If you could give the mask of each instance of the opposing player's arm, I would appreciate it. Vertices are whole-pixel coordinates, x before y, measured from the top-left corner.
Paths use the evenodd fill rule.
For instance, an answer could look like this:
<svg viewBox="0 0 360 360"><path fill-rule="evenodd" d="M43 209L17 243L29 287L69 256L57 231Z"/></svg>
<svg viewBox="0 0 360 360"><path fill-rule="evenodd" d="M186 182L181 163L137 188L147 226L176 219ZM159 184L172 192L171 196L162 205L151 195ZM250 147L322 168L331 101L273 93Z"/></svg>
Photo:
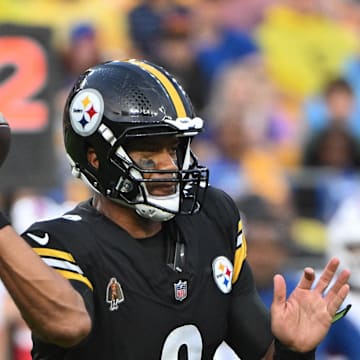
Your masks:
<svg viewBox="0 0 360 360"><path fill-rule="evenodd" d="M14 300L27 324L37 336L46 341L65 347L73 346L83 340L89 333L91 329L91 319L87 311L82 297L71 285L69 281L45 264L27 243L15 232L11 226L3 226L6 220L0 214L0 277Z"/></svg>

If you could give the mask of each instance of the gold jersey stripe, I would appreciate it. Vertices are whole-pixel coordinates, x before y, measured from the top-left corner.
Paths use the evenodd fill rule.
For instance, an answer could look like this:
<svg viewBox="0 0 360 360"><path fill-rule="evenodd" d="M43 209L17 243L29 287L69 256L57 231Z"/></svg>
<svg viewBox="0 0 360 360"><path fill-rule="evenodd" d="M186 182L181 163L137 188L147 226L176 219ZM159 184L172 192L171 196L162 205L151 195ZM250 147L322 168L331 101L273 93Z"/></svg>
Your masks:
<svg viewBox="0 0 360 360"><path fill-rule="evenodd" d="M242 233L242 228L243 228L242 224L242 220L239 220L238 225L238 235L241 231Z"/></svg>
<svg viewBox="0 0 360 360"><path fill-rule="evenodd" d="M186 111L184 105L180 96L178 92L172 82L160 71L154 67L146 63L140 61L134 60L129 60L129 62L138 66L142 68L152 74L164 87L169 95L172 102L175 108L178 118L183 118L187 117Z"/></svg>
<svg viewBox="0 0 360 360"><path fill-rule="evenodd" d="M242 266L246 258L247 253L247 249L246 240L244 235L242 235L242 245L235 251L234 262L234 270L232 280L232 284L234 284L237 280L239 276Z"/></svg>
<svg viewBox="0 0 360 360"><path fill-rule="evenodd" d="M69 261L70 262L75 263L75 259L73 257L70 253L59 250L44 248L33 248L34 251L40 256L45 256L57 258Z"/></svg>
<svg viewBox="0 0 360 360"><path fill-rule="evenodd" d="M69 280L76 280L81 282L88 286L93 292L93 286L89 280L84 276L80 274L65 270L55 269L58 273L59 273L64 277Z"/></svg>

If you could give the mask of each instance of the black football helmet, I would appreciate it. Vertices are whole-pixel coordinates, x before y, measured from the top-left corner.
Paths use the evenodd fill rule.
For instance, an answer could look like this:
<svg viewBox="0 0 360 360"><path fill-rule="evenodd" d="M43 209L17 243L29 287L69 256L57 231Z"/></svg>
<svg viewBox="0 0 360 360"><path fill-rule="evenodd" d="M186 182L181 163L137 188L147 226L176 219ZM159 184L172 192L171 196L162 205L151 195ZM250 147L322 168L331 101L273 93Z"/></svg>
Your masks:
<svg viewBox="0 0 360 360"><path fill-rule="evenodd" d="M183 89L166 70L149 62L132 59L125 61L111 61L94 66L81 74L70 93L66 102L63 120L65 146L72 169L72 173L86 182L97 192L112 200L134 208L140 216L158 221L170 220L176 213L191 214L199 210L203 195L208 184L208 169L199 165L190 147L191 139L203 129L203 121L194 114L192 104ZM133 162L126 149L126 144L129 140L141 142L145 136L174 135L179 141L177 152L177 171L157 170L144 170ZM155 181L176 182L176 193L166 196L156 196L149 193L145 183ZM89 147L94 149L99 160L99 168L95 168L88 162L87 153ZM147 178L144 173L161 173L161 180L154 177Z"/></svg>

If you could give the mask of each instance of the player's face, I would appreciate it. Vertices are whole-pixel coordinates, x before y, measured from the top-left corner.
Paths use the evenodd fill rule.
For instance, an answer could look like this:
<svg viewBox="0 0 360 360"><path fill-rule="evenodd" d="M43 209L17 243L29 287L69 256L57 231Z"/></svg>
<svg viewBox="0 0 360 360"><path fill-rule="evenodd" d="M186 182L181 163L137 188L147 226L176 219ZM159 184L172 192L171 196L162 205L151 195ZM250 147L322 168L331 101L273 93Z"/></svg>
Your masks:
<svg viewBox="0 0 360 360"><path fill-rule="evenodd" d="M175 171L178 170L176 152L178 144L177 138L173 136L155 136L138 140L127 145L126 148L129 155L136 164L143 170L151 170L152 172L148 173L144 173L144 178L153 180L158 179L175 178L175 174L167 173L156 173L157 170ZM165 196L170 195L176 192L176 182L147 182L147 189L150 194L157 196Z"/></svg>

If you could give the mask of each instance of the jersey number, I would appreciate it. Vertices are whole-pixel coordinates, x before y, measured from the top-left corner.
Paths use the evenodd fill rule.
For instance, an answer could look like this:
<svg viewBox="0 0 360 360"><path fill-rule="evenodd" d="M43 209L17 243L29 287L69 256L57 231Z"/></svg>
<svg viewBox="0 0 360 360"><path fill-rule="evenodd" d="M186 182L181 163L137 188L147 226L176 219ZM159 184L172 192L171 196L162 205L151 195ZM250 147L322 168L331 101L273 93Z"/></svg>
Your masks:
<svg viewBox="0 0 360 360"><path fill-rule="evenodd" d="M184 325L173 330L167 337L164 344L162 353L161 360L178 360L178 356L180 349L185 346L186 347L187 355L188 360L201 360L202 350L202 339L199 331L196 326L192 325Z"/></svg>

